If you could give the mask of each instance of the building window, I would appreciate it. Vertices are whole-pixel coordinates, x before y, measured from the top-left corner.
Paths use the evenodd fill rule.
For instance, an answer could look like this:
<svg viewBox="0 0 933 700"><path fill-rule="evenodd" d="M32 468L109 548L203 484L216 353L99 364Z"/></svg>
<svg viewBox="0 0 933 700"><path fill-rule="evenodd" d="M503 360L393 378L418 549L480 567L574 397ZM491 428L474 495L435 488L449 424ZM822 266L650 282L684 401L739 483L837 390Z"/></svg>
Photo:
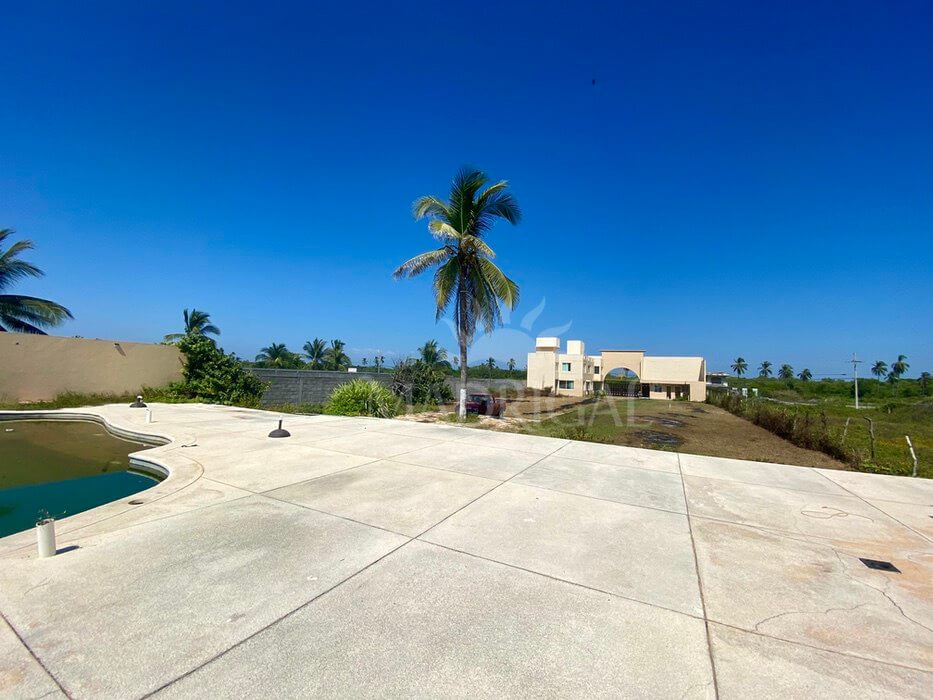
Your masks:
<svg viewBox="0 0 933 700"><path fill-rule="evenodd" d="M562 371L566 372L570 372L571 370L571 363L567 362L563 362L561 366Z"/></svg>
<svg viewBox="0 0 933 700"><path fill-rule="evenodd" d="M597 376L600 372L600 366L596 365L598 366L594 366L594 374L597 374Z"/></svg>
<svg viewBox="0 0 933 700"><path fill-rule="evenodd" d="M574 380L559 380L558 385L558 389L570 389L570 390L574 389Z"/></svg>
<svg viewBox="0 0 933 700"><path fill-rule="evenodd" d="M661 392L662 388L660 384L652 384L651 387L651 391L654 392Z"/></svg>

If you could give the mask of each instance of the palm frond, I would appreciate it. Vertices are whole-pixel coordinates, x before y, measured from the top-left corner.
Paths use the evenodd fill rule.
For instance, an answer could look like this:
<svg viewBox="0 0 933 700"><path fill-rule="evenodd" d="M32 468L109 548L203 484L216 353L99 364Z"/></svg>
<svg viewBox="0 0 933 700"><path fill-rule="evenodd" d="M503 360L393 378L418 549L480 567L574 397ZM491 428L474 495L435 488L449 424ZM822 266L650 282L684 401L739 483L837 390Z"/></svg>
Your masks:
<svg viewBox="0 0 933 700"><path fill-rule="evenodd" d="M457 257L451 257L449 260L438 268L435 274L433 285L435 291L436 311L436 319L440 319L444 314L449 306L457 287L460 265Z"/></svg>
<svg viewBox="0 0 933 700"><path fill-rule="evenodd" d="M67 308L49 300L34 297L19 295L0 295L0 324L15 326L17 321L40 328L58 325L65 320L74 318ZM25 332L38 332L34 330Z"/></svg>
<svg viewBox="0 0 933 700"><path fill-rule="evenodd" d="M419 220L426 217L431 217L441 219L449 219L449 210L446 204L436 197L432 196L423 196L414 201L412 207L412 212L414 217Z"/></svg>
<svg viewBox="0 0 933 700"><path fill-rule="evenodd" d="M514 308L517 304L519 300L519 289L517 284L506 276L492 261L486 258L482 258L479 264L482 271L484 281L495 296L510 309Z"/></svg>
<svg viewBox="0 0 933 700"><path fill-rule="evenodd" d="M428 229L435 238L442 241L455 241L459 239L462 234L445 221L438 219L434 219L428 223Z"/></svg>
<svg viewBox="0 0 933 700"><path fill-rule="evenodd" d="M397 279L405 277L414 277L420 274L430 267L442 263L451 256L451 250L447 246L420 254L408 260L401 265L393 272L393 276Z"/></svg>

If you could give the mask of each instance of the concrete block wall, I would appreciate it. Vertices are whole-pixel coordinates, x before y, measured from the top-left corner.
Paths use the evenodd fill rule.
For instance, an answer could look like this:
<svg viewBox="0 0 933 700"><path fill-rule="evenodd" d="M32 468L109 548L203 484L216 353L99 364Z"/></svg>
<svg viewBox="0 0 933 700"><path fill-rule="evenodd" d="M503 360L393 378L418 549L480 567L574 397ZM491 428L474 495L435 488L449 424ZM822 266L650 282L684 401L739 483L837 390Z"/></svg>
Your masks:
<svg viewBox="0 0 933 700"><path fill-rule="evenodd" d="M250 368L248 369L269 385L262 399L262 405L323 403L338 385L357 379L366 379L376 381L387 386L391 383L392 373L351 373L344 371L304 370Z"/></svg>
<svg viewBox="0 0 933 700"><path fill-rule="evenodd" d="M365 379L379 382L388 387L391 383L392 375L391 371L379 374L371 373L350 373L343 371L305 370L250 368L248 369L269 385L262 399L263 405L324 403L335 387L354 379ZM522 391L525 387L525 381L516 379L469 379L468 392L484 392L490 387L497 389L512 388ZM455 395L459 389L459 377L447 377L446 381Z"/></svg>

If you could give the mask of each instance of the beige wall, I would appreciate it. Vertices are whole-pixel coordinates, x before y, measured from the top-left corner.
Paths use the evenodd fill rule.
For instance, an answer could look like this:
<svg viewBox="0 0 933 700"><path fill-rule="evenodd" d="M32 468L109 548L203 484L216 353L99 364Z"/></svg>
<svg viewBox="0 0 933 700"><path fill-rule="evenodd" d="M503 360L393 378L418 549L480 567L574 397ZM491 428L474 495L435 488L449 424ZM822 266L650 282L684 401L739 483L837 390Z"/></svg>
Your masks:
<svg viewBox="0 0 933 700"><path fill-rule="evenodd" d="M0 399L8 401L30 401L49 400L64 392L121 394L136 392L143 386L158 387L181 379L181 356L177 348L171 346L103 340L96 340L25 334L0 332Z"/></svg>

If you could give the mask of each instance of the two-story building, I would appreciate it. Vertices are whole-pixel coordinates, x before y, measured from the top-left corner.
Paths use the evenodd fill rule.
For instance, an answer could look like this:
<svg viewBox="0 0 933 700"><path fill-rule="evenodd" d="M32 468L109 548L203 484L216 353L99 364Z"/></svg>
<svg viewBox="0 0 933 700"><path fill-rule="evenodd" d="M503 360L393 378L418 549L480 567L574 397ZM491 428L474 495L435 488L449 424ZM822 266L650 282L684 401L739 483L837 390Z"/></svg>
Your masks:
<svg viewBox="0 0 933 700"><path fill-rule="evenodd" d="M606 377L615 370L626 370L637 377L640 384L640 397L656 399L687 399L693 401L706 401L706 366L704 357L647 356L643 350L602 350L599 355L586 355L584 341L568 340L566 352L562 353L560 339L556 337L541 337L536 339L535 351L528 354L527 371L527 388L543 390L549 387L555 395L584 397L602 389Z"/></svg>

